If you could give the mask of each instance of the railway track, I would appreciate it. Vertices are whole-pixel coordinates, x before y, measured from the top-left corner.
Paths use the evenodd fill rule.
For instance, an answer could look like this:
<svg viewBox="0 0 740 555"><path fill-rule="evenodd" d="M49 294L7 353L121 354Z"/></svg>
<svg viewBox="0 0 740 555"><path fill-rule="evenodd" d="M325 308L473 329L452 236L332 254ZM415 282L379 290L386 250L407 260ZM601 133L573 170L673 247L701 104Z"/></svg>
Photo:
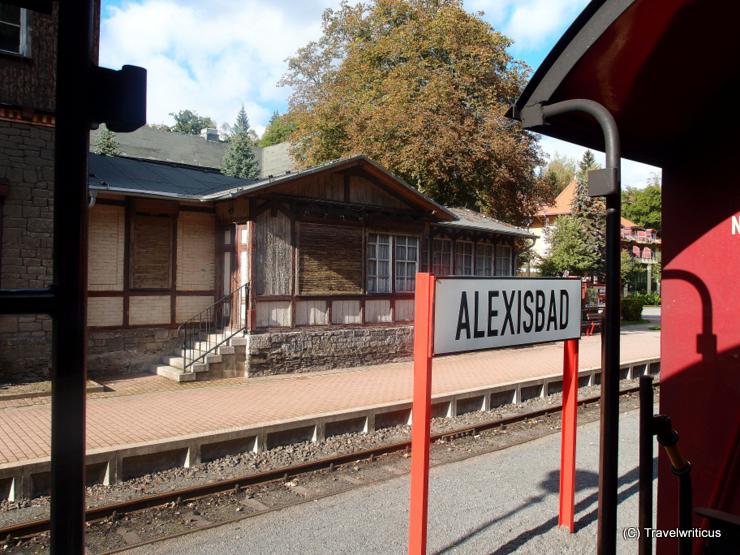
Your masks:
<svg viewBox="0 0 740 555"><path fill-rule="evenodd" d="M86 521L90 523L113 517L117 518L128 513L161 506L173 503L177 505L216 494L233 491L252 486L264 485L315 472L334 468L364 460L370 460L385 455L410 450L411 441L402 441L360 451L319 459L309 462L200 485L142 497L132 500L93 507L86 511ZM552 406L431 435L431 442L448 441L468 436L475 436L482 432L557 413L562 410L562 405ZM48 517L14 524L0 529L0 538L24 540L49 530L50 522ZM600 402L599 395L578 400L580 407ZM633 394L639 391L638 386L620 390L620 396ZM255 515L249 514L235 520ZM657 389L660 384L653 384Z"/></svg>

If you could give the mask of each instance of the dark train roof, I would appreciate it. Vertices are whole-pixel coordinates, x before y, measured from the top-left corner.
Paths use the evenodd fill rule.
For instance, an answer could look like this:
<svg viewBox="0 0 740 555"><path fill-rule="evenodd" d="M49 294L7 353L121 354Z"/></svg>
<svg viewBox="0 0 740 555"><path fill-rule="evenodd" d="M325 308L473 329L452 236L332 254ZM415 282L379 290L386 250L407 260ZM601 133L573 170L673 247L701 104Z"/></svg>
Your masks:
<svg viewBox="0 0 740 555"><path fill-rule="evenodd" d="M740 120L740 113L732 108L735 104L734 94L740 81L740 58L731 54L740 51L740 35L736 28L740 13L740 3L692 0L593 0L568 29L535 73L509 115L518 118L525 107L571 99L590 99L602 104L612 113L619 127L623 156L656 165L680 158L706 136L721 144L721 135L731 136ZM603 150L603 139L600 129L588 116L578 113L570 113L549 118L546 125L531 128L537 132L592 148Z"/></svg>

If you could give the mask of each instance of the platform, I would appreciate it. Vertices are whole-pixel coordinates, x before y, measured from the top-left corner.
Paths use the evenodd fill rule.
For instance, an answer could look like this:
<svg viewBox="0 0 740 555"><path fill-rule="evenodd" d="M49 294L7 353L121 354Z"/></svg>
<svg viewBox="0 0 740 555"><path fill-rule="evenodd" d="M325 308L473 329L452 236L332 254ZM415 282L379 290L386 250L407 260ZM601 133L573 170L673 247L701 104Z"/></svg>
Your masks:
<svg viewBox="0 0 740 555"><path fill-rule="evenodd" d="M410 422L412 378L411 363L406 362L334 371L194 384L174 384L156 376L146 376L111 393L91 394L87 407L88 423L87 444L89 480L93 482L111 483L168 466L189 466L233 452L262 449L293 441L316 440L339 433L363 431ZM450 356L434 359L433 398L436 415L453 415L544 395L559 390L563 355L561 343ZM50 403L35 401L39 404L0 408L0 492L11 499L39 494L49 485ZM622 375L627 379L646 372L656 374L659 367L659 331L629 331L622 334ZM600 383L600 336L582 338L580 352L581 385Z"/></svg>

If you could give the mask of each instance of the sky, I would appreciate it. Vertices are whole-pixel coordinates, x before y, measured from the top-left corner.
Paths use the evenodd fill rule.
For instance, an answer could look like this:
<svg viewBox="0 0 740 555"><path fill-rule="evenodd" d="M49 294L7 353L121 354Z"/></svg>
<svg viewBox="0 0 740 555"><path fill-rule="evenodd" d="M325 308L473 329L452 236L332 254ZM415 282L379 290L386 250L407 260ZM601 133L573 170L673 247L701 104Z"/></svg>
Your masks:
<svg viewBox="0 0 740 555"><path fill-rule="evenodd" d="M116 69L127 63L142 66L148 70L148 123L174 123L169 114L186 108L211 117L219 124L233 123L240 106L244 105L253 127L260 135L274 111L286 112L290 89L276 85L287 68L286 59L311 40L317 39L321 33L321 15L326 8L336 8L341 0L125 0L102 0L100 65ZM567 27L587 4L589 0L464 0L465 9L472 12L483 12L483 19L512 39L511 55L536 69ZM622 166L623 185L642 187L660 169L626 160ZM557 153L579 159L584 151L582 147L542 136L541 147L551 157ZM597 160L604 164L603 155L597 154Z"/></svg>

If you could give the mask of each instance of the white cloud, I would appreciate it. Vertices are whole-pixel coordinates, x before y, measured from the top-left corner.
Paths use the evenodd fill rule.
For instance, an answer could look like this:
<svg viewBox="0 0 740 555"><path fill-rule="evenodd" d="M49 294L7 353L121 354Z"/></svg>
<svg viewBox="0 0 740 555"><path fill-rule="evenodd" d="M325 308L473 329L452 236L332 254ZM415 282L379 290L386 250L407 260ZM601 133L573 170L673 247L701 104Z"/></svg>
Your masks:
<svg viewBox="0 0 740 555"><path fill-rule="evenodd" d="M514 40L516 49L537 49L554 44L553 35L575 19L576 15L586 6L588 0L467 0L465 4L466 8L472 11L483 11L485 20L492 24L495 28Z"/></svg>
<svg viewBox="0 0 740 555"><path fill-rule="evenodd" d="M100 65L117 68L124 64L140 65L148 69L148 122L173 122L167 114L186 108L214 118L218 124L233 122L240 106L244 104L251 122L259 133L263 130L275 106L283 106L290 91L277 87L277 82L286 69L285 59L294 54L298 48L320 35L321 13L328 4L337 4L339 0L310 0L301 2L256 0L219 0L208 2L161 0L138 0L108 6L101 24Z"/></svg>
<svg viewBox="0 0 740 555"><path fill-rule="evenodd" d="M623 188L628 186L642 188L648 184L654 174L661 175L661 168L625 159L622 159L621 170L621 180ZM575 144L540 135L540 144L544 152L551 157L557 154L567 156L579 161L587 149ZM605 158L604 154L598 151L593 151L597 162L603 166L605 163Z"/></svg>

